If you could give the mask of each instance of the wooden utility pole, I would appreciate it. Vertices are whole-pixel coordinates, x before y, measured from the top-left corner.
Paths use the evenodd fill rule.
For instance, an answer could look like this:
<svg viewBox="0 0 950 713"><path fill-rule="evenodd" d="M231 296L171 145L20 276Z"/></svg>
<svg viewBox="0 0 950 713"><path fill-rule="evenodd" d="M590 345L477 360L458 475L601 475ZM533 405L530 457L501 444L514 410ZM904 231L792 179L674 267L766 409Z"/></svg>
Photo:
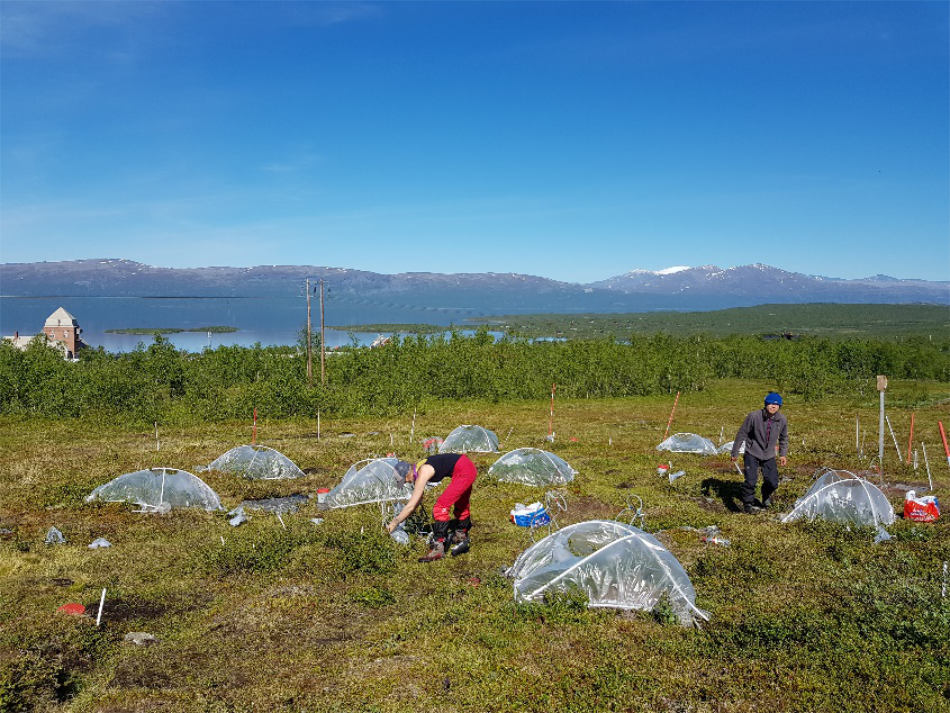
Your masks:
<svg viewBox="0 0 950 713"><path fill-rule="evenodd" d="M324 282L321 278L320 283L320 312L321 334L321 384L326 385L325 356L325 330L324 307Z"/></svg>
<svg viewBox="0 0 950 713"><path fill-rule="evenodd" d="M306 280L307 306L307 332L306 336L307 348L307 378L308 386L312 386L312 345L311 308L310 285L309 277Z"/></svg>

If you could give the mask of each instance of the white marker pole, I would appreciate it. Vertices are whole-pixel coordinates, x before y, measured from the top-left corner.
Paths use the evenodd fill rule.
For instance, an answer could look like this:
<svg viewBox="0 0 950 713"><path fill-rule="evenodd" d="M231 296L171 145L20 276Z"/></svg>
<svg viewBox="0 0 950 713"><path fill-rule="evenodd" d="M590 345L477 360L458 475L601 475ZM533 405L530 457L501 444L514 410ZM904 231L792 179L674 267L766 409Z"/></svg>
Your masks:
<svg viewBox="0 0 950 713"><path fill-rule="evenodd" d="M101 619L104 606L104 602L106 593L106 588L103 588L101 595L96 621L96 627L99 627Z"/></svg>
<svg viewBox="0 0 950 713"><path fill-rule="evenodd" d="M925 443L921 443L924 459L928 476L929 486L929 490L932 491L933 489L932 482L932 478Z"/></svg>
<svg viewBox="0 0 950 713"><path fill-rule="evenodd" d="M885 419L891 436L900 461L903 465L903 458L900 447L898 445L893 429L889 420L889 417L885 415Z"/></svg>

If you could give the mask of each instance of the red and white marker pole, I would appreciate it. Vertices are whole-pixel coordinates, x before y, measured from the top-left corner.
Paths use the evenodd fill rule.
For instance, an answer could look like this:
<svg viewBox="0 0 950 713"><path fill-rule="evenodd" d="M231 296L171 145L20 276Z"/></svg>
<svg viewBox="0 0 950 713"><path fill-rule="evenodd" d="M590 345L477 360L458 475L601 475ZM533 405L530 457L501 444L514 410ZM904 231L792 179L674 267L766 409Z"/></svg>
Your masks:
<svg viewBox="0 0 950 713"><path fill-rule="evenodd" d="M678 402L680 396L680 392L678 391L676 396L674 402L668 422L664 436L664 440L668 437L668 433L670 429Z"/></svg>
<svg viewBox="0 0 950 713"><path fill-rule="evenodd" d="M939 430L942 439L946 457L947 457L948 467L950 467L950 447L948 447L948 443L946 433L942 421L938 421Z"/></svg>

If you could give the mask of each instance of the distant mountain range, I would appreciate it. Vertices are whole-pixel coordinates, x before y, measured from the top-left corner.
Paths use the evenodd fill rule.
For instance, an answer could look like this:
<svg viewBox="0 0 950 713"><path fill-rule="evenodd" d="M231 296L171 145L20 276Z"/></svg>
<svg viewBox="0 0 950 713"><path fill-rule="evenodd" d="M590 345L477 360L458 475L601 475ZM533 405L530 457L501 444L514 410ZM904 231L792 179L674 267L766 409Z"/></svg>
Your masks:
<svg viewBox="0 0 950 713"><path fill-rule="evenodd" d="M448 274L423 272L384 274L352 269L311 266L206 267L185 269L154 267L123 259L91 259L74 261L0 264L0 295L26 297L52 296L75 297L285 297L303 294L304 279L323 280L338 299L464 309L483 314L539 312L617 312L662 309L714 309L770 303L838 302L843 303L901 303L918 302L950 304L950 281L905 280L881 275L852 280L795 273L760 264L722 268L715 266L688 267L679 266L657 271L635 270L599 282L579 284L514 273L470 273Z"/></svg>

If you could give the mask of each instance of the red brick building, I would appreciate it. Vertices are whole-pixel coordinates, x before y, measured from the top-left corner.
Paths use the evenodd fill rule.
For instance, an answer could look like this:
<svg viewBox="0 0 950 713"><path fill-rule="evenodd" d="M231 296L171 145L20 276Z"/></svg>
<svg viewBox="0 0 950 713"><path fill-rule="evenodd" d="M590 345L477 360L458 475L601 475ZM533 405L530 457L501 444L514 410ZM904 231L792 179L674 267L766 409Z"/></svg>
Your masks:
<svg viewBox="0 0 950 713"><path fill-rule="evenodd" d="M65 349L67 360L76 357L81 344L79 337L81 330L75 318L64 309L60 307L46 319L43 331L51 345L61 341Z"/></svg>
<svg viewBox="0 0 950 713"><path fill-rule="evenodd" d="M84 345L79 336L82 332L75 318L61 306L47 318L43 328L43 334L50 345L62 349L66 359L74 359L78 357L78 352ZM5 339L13 343L13 345L22 350L38 335L22 336L18 333L12 336L6 336Z"/></svg>

